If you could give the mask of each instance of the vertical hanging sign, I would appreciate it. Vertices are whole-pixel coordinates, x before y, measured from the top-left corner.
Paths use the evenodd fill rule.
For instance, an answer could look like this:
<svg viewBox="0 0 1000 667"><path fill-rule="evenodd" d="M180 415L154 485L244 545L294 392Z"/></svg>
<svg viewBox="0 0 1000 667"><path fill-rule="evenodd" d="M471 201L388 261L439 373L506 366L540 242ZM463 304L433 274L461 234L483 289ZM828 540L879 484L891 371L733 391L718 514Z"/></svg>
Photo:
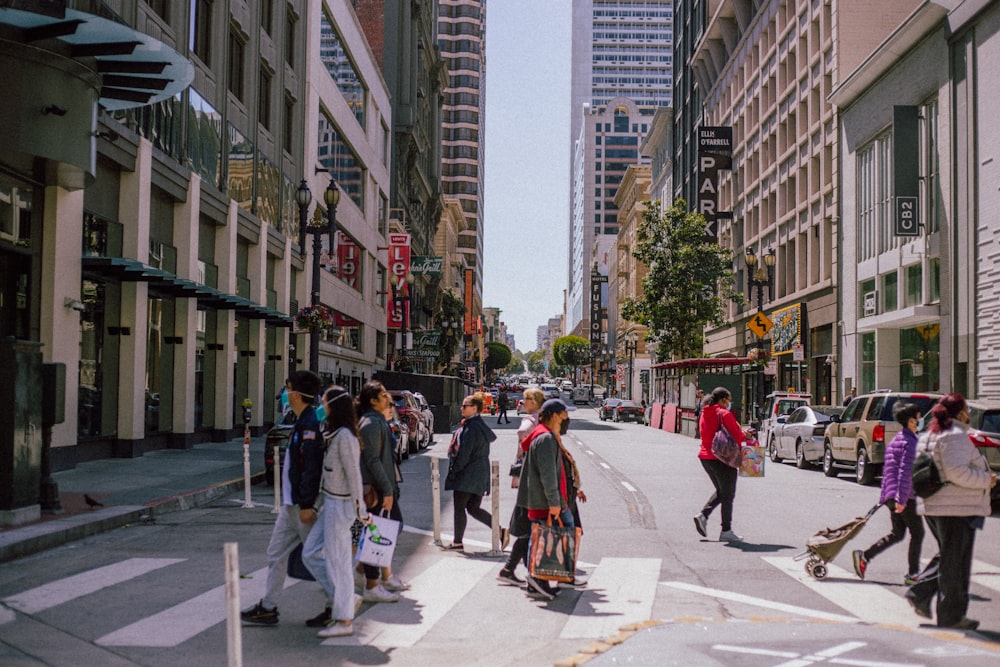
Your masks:
<svg viewBox="0 0 1000 667"><path fill-rule="evenodd" d="M389 233L388 238L388 273L390 280L395 282L397 286L397 293L403 295L407 289L405 278L409 272L410 266L410 233ZM387 311L387 328L392 329L401 329L409 303L404 301L399 304L403 307L398 308L396 303L390 299Z"/></svg>
<svg viewBox="0 0 1000 667"><path fill-rule="evenodd" d="M603 341L602 338L603 329L602 322L603 317L602 300L602 285L607 283L609 277L595 273L591 275L590 312L590 334L589 338L592 353L597 354L601 351Z"/></svg>
<svg viewBox="0 0 1000 667"><path fill-rule="evenodd" d="M732 169L733 134L732 127L724 126L715 127L703 126L698 129L698 175L697 212L703 215L706 221L706 234L714 242L718 236L718 219L731 219L731 212L720 212L718 198L718 171Z"/></svg>
<svg viewBox="0 0 1000 667"><path fill-rule="evenodd" d="M918 108L914 106L894 106L892 131L894 216L893 229L895 236L914 237L919 235L919 165Z"/></svg>
<svg viewBox="0 0 1000 667"><path fill-rule="evenodd" d="M464 276L464 286L465 290L464 299L465 310L463 331L466 336L476 333L473 320L474 273L472 269L466 269Z"/></svg>

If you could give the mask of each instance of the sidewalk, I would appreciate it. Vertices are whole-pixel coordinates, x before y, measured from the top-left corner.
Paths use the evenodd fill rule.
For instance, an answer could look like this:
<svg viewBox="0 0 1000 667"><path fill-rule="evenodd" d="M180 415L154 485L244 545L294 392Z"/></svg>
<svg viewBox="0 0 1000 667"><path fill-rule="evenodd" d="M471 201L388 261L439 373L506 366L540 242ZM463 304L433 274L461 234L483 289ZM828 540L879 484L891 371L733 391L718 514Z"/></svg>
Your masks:
<svg viewBox="0 0 1000 667"><path fill-rule="evenodd" d="M8 561L129 524L151 519L157 515L199 506L244 488L243 438L221 443L205 443L186 450L157 450L133 459L104 459L80 464L74 469L55 473L53 477L58 485L63 512L59 514L43 514L40 520L32 523L0 529L0 563ZM264 436L250 439L250 467L252 480L262 479ZM91 508L84 500L85 494L103 505Z"/></svg>

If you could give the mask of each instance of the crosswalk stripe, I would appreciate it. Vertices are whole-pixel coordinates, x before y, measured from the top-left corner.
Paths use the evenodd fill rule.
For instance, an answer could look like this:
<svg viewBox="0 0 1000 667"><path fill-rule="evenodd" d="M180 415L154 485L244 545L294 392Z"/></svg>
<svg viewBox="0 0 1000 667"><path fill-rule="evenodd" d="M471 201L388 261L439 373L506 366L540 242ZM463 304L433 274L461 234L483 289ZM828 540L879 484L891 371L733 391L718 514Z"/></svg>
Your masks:
<svg viewBox="0 0 1000 667"><path fill-rule="evenodd" d="M225 594L225 584L103 636L96 640L97 645L171 648L179 645L226 619ZM262 597L266 583L267 568L265 567L240 580L240 601L252 601ZM296 584L300 580L288 579L285 583L285 588Z"/></svg>
<svg viewBox="0 0 1000 667"><path fill-rule="evenodd" d="M857 618L849 616L824 612L750 596L743 594L718 589L714 589L676 581L660 582L663 586L701 594L720 599L732 601L816 619L851 623L858 622Z"/></svg>
<svg viewBox="0 0 1000 667"><path fill-rule="evenodd" d="M416 612L410 605L390 604L377 604L357 618L354 625L354 636L328 639L321 643L325 645L373 645L382 648L397 648L412 647L487 574L497 569L497 562L466 558L449 558L436 562L426 570L411 580L411 588L402 594L405 598L415 600L418 606Z"/></svg>
<svg viewBox="0 0 1000 667"><path fill-rule="evenodd" d="M662 560L653 558L602 558L592 573L560 635L561 638L597 638L614 634L623 624L650 620Z"/></svg>
<svg viewBox="0 0 1000 667"><path fill-rule="evenodd" d="M921 621L903 597L879 585L858 580L854 574L832 564L827 564L828 576L823 580L815 580L805 572L804 565L790 557L766 557L762 559L839 607L849 611L862 621L917 628Z"/></svg>
<svg viewBox="0 0 1000 667"><path fill-rule="evenodd" d="M164 558L132 558L120 562L86 571L79 574L63 578L3 599L3 603L8 607L26 614L34 614L98 591L107 587L127 581L155 570L184 561L186 559Z"/></svg>

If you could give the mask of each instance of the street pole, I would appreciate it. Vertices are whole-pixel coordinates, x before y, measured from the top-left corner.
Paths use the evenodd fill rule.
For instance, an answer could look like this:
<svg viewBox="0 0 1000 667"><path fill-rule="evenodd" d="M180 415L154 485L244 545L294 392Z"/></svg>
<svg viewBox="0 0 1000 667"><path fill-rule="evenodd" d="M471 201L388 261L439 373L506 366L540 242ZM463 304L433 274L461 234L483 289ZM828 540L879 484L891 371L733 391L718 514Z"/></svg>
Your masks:
<svg viewBox="0 0 1000 667"><path fill-rule="evenodd" d="M764 287L768 288L769 296L773 297L773 270L776 263L776 256L772 247L760 259L754 252L753 248L748 246L745 255L745 260L748 270L747 276L748 286L751 291L756 289L757 312L763 312L763 298ZM756 401L754 405L753 418L759 420L759 411L764 402L765 394L765 370L762 366L758 372L756 394ZM763 336L757 338L758 359L763 358L764 344Z"/></svg>

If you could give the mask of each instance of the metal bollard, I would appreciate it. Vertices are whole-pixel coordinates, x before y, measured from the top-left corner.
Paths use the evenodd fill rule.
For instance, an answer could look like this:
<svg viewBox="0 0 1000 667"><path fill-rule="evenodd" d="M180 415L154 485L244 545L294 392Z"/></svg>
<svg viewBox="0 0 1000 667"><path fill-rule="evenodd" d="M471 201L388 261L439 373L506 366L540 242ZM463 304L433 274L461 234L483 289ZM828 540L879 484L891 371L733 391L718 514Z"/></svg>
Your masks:
<svg viewBox="0 0 1000 667"><path fill-rule="evenodd" d="M228 667L242 667L242 643L240 609L239 570L238 543L230 542L224 544L225 581Z"/></svg>
<svg viewBox="0 0 1000 667"><path fill-rule="evenodd" d="M500 463L496 460L491 460L491 487L492 509L492 517L491 526L492 530L491 549L490 556L503 556L502 546L500 543L500 525L499 516L500 506L499 493Z"/></svg>
<svg viewBox="0 0 1000 667"><path fill-rule="evenodd" d="M273 446L273 460L274 462L272 472L273 478L274 500L274 506L271 513L276 514L279 512L281 503L281 485L280 456L279 445Z"/></svg>
<svg viewBox="0 0 1000 667"><path fill-rule="evenodd" d="M432 457L429 461L431 469L432 499L432 507L433 543L438 546L442 546L441 533L441 513L440 476L439 459Z"/></svg>

